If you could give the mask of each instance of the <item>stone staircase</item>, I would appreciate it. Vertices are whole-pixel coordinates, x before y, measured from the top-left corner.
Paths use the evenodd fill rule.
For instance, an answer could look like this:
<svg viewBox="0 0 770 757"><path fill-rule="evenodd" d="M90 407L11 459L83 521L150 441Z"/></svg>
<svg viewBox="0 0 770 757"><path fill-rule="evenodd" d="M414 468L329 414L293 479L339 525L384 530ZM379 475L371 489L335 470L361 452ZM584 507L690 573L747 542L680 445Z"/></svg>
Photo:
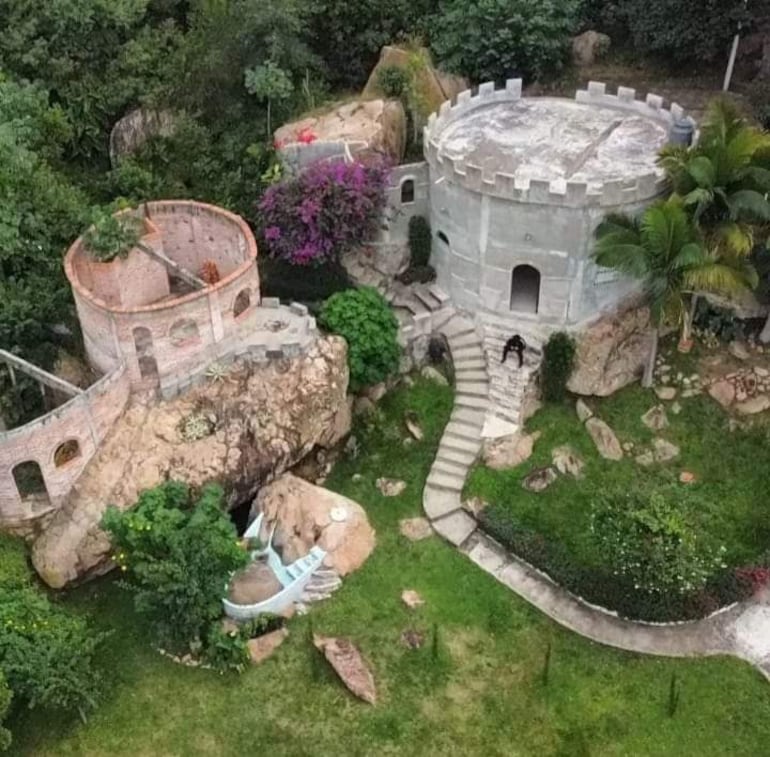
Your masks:
<svg viewBox="0 0 770 757"><path fill-rule="evenodd" d="M401 285L390 293L388 298L400 323L400 341L403 346L416 337L422 335L429 335L434 331L433 324L434 315L446 309L449 298L436 284L420 284L407 286Z"/></svg>

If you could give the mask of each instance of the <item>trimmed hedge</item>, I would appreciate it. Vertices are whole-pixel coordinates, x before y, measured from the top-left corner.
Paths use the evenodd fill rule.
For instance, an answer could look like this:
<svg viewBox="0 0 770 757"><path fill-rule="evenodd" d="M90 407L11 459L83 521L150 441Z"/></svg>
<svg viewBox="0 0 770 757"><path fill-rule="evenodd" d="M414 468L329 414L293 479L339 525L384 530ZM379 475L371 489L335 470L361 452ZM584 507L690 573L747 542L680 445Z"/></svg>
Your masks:
<svg viewBox="0 0 770 757"><path fill-rule="evenodd" d="M668 622L700 619L729 604L747 599L752 593L753 587L750 580L739 578L740 572L730 569L720 571L712 577L704 588L688 594L664 594L637 589L631 580L605 569L578 564L562 544L551 541L541 534L519 525L504 507L492 505L479 514L479 524L486 533L519 558L546 574L556 583L587 602L615 612L628 619L651 622Z"/></svg>

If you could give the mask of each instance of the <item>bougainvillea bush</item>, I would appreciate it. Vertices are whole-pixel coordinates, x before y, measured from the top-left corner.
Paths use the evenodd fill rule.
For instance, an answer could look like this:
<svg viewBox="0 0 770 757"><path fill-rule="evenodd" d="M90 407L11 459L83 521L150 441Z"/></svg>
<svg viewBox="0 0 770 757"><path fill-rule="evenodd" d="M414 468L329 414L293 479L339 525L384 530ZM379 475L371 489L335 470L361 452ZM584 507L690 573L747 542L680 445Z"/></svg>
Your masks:
<svg viewBox="0 0 770 757"><path fill-rule="evenodd" d="M385 206L388 169L385 163L379 160L370 162L320 162L312 165L299 174L272 186L267 190L258 207L262 223L263 237L270 255L297 265L319 264L335 260L347 250L372 238L376 232Z"/></svg>
<svg viewBox="0 0 770 757"><path fill-rule="evenodd" d="M373 288L363 287L333 294L324 304L319 319L320 324L330 332L343 336L348 343L348 362L350 370L350 387L352 391L381 382L396 371L399 365L400 351L398 343L398 323L389 305L382 295Z"/></svg>

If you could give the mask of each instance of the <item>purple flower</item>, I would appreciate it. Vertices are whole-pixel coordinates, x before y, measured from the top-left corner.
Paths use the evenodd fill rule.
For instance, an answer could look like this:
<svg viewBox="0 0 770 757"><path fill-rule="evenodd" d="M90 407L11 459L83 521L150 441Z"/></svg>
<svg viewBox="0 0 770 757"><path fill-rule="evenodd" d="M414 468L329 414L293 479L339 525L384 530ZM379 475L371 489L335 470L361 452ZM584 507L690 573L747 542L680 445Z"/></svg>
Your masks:
<svg viewBox="0 0 770 757"><path fill-rule="evenodd" d="M267 241L276 241L281 239L282 234L281 229L277 226L270 226L265 229L264 236Z"/></svg>

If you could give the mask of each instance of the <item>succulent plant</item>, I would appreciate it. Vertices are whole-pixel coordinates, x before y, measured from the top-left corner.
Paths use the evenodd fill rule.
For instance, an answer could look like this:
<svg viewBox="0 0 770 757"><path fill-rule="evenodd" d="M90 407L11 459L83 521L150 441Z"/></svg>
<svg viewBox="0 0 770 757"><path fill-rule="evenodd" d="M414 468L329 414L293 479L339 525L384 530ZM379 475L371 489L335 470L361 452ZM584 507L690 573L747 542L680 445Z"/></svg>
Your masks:
<svg viewBox="0 0 770 757"><path fill-rule="evenodd" d="M184 440L188 442L196 441L204 438L212 434L213 430L213 424L203 413L192 413L183 420L181 431Z"/></svg>

